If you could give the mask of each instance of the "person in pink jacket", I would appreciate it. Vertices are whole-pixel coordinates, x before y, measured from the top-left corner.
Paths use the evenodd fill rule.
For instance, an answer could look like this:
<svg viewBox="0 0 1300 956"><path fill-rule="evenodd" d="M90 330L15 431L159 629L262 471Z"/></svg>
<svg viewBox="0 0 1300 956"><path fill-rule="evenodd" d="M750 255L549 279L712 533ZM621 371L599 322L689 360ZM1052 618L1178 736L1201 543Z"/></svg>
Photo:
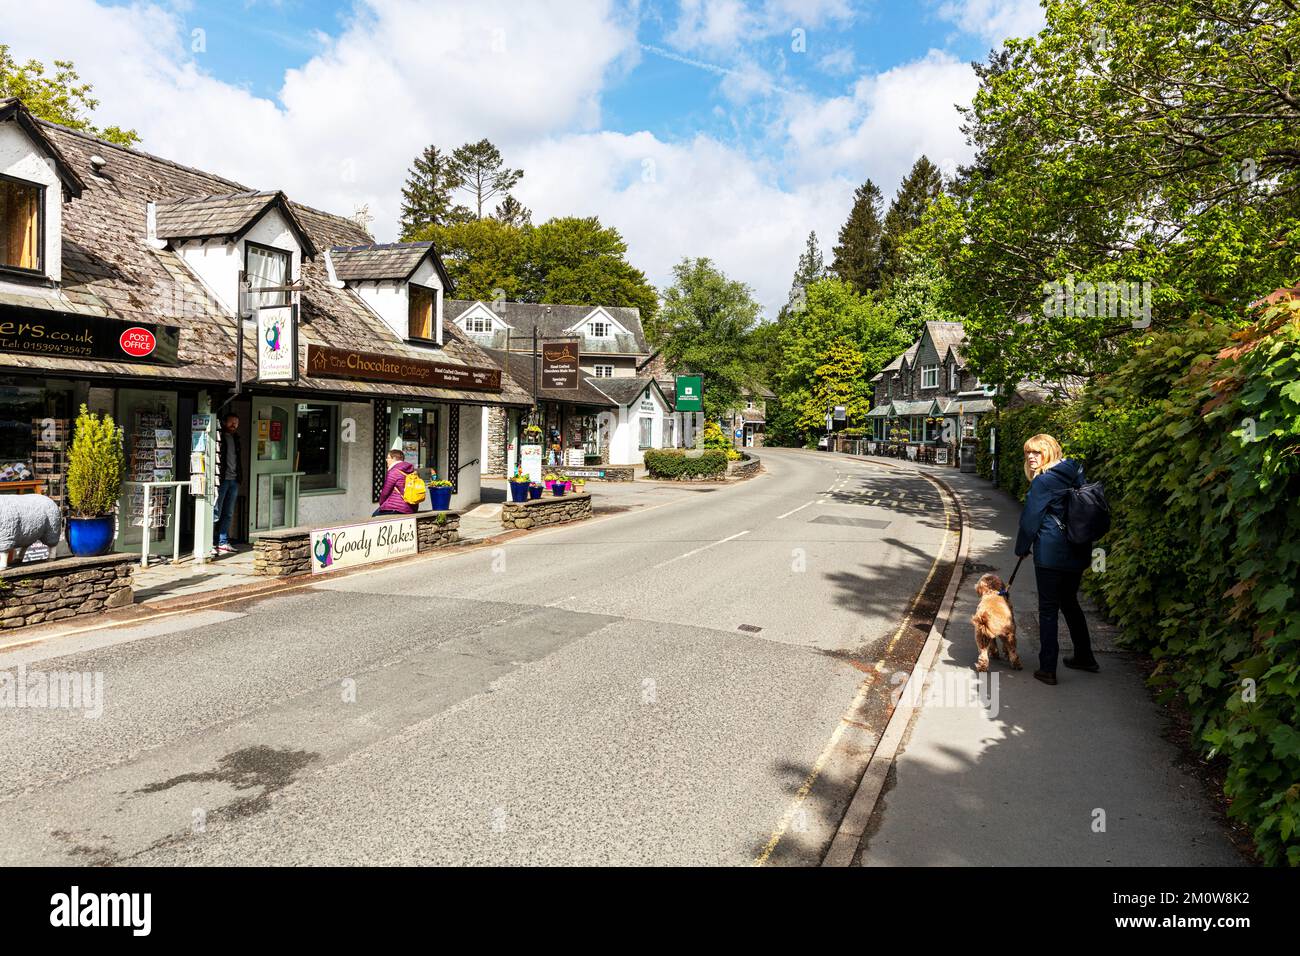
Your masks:
<svg viewBox="0 0 1300 956"><path fill-rule="evenodd" d="M390 515L405 515L415 513L418 507L409 503L403 497L406 477L417 470L409 462L405 461L402 451L394 449L389 452L387 458L389 466L379 499L379 505L373 516Z"/></svg>

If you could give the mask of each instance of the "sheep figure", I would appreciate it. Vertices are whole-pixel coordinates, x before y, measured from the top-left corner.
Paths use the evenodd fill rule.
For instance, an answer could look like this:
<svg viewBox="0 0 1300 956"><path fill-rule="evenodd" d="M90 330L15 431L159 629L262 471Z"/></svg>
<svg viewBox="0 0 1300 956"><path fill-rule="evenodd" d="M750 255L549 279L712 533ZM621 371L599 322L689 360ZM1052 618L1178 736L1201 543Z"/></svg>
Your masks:
<svg viewBox="0 0 1300 956"><path fill-rule="evenodd" d="M0 495L0 568L20 563L28 546L39 541L52 549L58 545L62 528L62 517L59 505L47 496L36 494Z"/></svg>

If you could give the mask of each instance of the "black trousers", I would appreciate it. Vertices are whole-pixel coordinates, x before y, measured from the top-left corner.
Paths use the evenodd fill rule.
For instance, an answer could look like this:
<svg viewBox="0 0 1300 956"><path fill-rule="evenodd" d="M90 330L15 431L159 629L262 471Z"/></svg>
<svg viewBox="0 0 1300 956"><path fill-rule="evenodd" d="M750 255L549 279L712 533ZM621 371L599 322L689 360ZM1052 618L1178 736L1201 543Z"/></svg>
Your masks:
<svg viewBox="0 0 1300 956"><path fill-rule="evenodd" d="M1038 598L1040 647L1039 670L1049 673L1056 673L1059 648L1058 641L1058 613L1064 615L1074 650L1074 658L1081 663L1091 663L1094 659L1086 619L1078 600L1078 592L1083 572L1046 568L1035 565Z"/></svg>

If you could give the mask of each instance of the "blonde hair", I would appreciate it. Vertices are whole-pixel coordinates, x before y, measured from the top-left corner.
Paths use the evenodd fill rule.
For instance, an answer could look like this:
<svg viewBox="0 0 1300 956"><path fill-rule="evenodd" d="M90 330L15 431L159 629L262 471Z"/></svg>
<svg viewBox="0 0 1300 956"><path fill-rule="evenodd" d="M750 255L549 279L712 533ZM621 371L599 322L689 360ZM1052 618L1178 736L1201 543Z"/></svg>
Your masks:
<svg viewBox="0 0 1300 956"><path fill-rule="evenodd" d="M1041 464L1036 472L1032 470L1026 457L1024 463L1024 470L1027 480L1032 482L1035 477L1053 466L1063 458L1061 446L1055 438L1047 434L1039 434L1032 437L1025 442L1023 448L1026 453L1031 451L1038 452L1042 457Z"/></svg>

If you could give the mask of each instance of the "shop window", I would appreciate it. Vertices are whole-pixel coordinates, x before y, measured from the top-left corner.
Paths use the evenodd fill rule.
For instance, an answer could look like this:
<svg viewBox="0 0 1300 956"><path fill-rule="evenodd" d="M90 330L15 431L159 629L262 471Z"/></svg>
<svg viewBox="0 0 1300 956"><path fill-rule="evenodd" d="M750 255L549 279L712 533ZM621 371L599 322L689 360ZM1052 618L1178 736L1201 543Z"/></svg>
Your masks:
<svg viewBox="0 0 1300 956"><path fill-rule="evenodd" d="M0 176L0 267L40 273L43 269L43 259L41 247L43 198L44 188L38 185Z"/></svg>
<svg viewBox="0 0 1300 956"><path fill-rule="evenodd" d="M245 242L245 273L252 289L284 286L290 283L291 254L286 251L275 249L250 242ZM272 292L254 292L250 292L246 301L250 310L273 306L290 305L290 293L286 291Z"/></svg>
<svg viewBox="0 0 1300 956"><path fill-rule="evenodd" d="M663 447L667 448L671 448L675 447L675 420L671 418L665 418L663 428Z"/></svg>
<svg viewBox="0 0 1300 956"><path fill-rule="evenodd" d="M299 484L302 491L333 489L340 487L338 476L338 407L334 405L312 404L298 404L297 409L297 461L295 470L304 472Z"/></svg>
<svg viewBox="0 0 1300 956"><path fill-rule="evenodd" d="M434 340L435 290L423 286L409 285L408 306L408 336L413 339Z"/></svg>
<svg viewBox="0 0 1300 956"><path fill-rule="evenodd" d="M653 419L648 417L642 417L637 421L639 422L638 437L638 445L639 449L646 449L652 447L652 441Z"/></svg>
<svg viewBox="0 0 1300 956"><path fill-rule="evenodd" d="M935 366L926 366L922 368L921 389L930 389L937 388L939 384L939 368L936 364Z"/></svg>

